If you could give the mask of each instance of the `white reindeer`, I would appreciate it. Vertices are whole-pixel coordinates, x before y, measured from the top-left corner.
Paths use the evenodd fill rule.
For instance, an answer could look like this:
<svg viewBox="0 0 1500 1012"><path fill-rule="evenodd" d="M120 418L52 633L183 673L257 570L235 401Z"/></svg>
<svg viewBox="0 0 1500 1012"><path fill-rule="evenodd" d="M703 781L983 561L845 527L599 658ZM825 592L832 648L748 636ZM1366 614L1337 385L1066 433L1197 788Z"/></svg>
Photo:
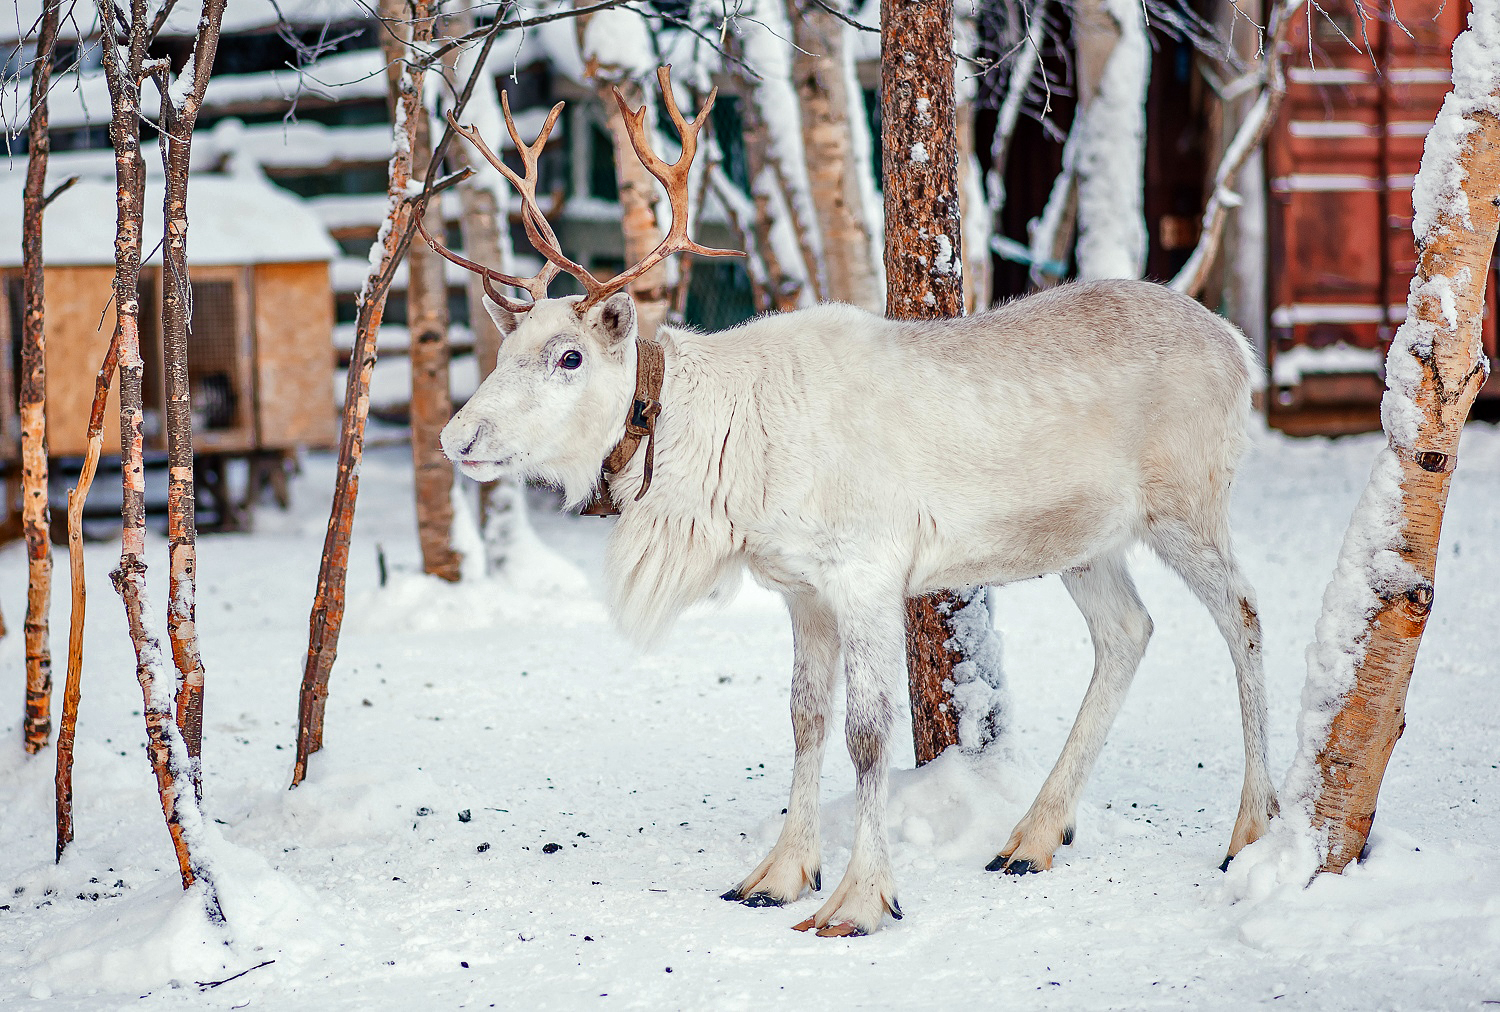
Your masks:
<svg viewBox="0 0 1500 1012"><path fill-rule="evenodd" d="M1252 593L1232 555L1227 517L1231 479L1244 444L1253 358L1238 330L1189 299L1147 282L1115 281L1063 286L972 317L932 322L893 321L841 304L764 317L719 334L664 326L653 343L639 340L633 300L620 288L673 250L718 254L686 240L686 173L708 105L690 125L677 112L663 71L663 93L685 144L679 162L668 166L651 154L639 116L625 108L637 152L672 195L673 228L652 258L604 284L564 257L535 200L535 160L560 107L530 148L509 127L528 169L524 178L505 170L522 194L528 233L550 264L534 279L513 279L439 251L483 273L503 340L497 367L441 434L444 452L475 480L513 473L558 485L572 505L588 500L608 463L607 492L621 504L606 558L609 606L621 631L643 644L658 639L687 606L735 583L744 569L786 598L795 639L791 705L795 755L786 821L770 855L724 897L755 906L784 904L821 887L818 787L835 686L842 668L847 692L846 740L856 772L857 826L846 876L819 910L798 928L860 935L901 914L887 850L886 813L891 736L905 689L904 601L931 591L1059 574L1087 621L1097 655L1093 676L1066 744L1034 802L988 868L1018 873L1048 869L1059 846L1072 842L1078 800L1153 630L1127 569L1126 553L1142 541L1182 577L1212 614L1234 658L1247 766L1229 857L1262 834L1277 805L1267 766L1260 630ZM585 297L545 299L545 285L561 266L584 283ZM489 286L492 279L529 288L534 302L512 302ZM499 167L500 161L469 131L465 133Z"/></svg>

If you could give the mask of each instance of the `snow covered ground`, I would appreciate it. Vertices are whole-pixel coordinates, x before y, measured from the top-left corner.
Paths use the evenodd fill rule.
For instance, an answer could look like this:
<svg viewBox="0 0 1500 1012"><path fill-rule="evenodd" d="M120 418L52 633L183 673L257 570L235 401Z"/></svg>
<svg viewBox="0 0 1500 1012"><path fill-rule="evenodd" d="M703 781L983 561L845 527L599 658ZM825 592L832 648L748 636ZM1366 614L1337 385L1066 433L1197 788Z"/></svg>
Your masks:
<svg viewBox="0 0 1500 1012"><path fill-rule="evenodd" d="M77 763L77 841L60 867L52 865L52 752L26 760L19 741L25 558L19 544L0 550L0 602L13 631L0 650L0 1006L11 1008L219 1007L276 1009L854 1007L1464 1009L1500 1002L1500 691L1495 678L1500 587L1500 431L1473 425L1466 434L1444 536L1437 597L1366 864L1306 889L1277 883L1264 863L1218 873L1235 810L1243 761L1229 658L1207 615L1165 569L1146 556L1134 567L1157 633L1085 797L1077 839L1049 873L1019 878L983 872L1060 747L1087 680L1092 657L1083 623L1055 577L1002 590L999 615L1015 702L1015 760L976 767L956 755L894 776L891 833L904 919L865 939L821 939L788 930L820 901L756 910L719 900L773 842L790 774L788 623L777 599L750 586L725 610L692 612L657 653L637 656L611 630L596 592L605 522L534 513L542 538L588 575L528 573L524 584L440 585L418 576L406 451L377 448L365 465L347 625L328 707L326 744L303 787L287 791L306 623L333 469L327 455L309 459L289 514L263 507L257 533L201 541L199 621L208 673L204 786L231 945L225 946L181 893L144 753L141 702L119 604L106 579L118 548L88 548L91 615ZM1237 546L1260 595L1271 698L1273 768L1286 769L1318 602L1380 438L1296 441L1261 432L1236 487ZM852 768L834 746L825 774L824 896L849 858ZM59 553L53 651L62 657L66 629L65 556ZM153 577L160 602L166 547L156 537ZM377 544L393 569L388 586L377 587ZM272 960L217 988L200 986Z"/></svg>

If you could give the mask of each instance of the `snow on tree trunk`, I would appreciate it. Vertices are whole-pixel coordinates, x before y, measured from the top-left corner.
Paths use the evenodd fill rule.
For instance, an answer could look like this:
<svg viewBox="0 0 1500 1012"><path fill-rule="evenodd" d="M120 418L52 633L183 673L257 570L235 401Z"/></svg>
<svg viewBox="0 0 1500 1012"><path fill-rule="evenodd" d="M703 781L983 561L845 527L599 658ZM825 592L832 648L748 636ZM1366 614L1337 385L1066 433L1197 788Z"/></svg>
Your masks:
<svg viewBox="0 0 1500 1012"><path fill-rule="evenodd" d="M754 69L759 78L746 77L747 97L765 134L762 155L780 195L812 301L822 301L828 292L823 238L812 193L801 106L794 74L792 34L783 0L756 0L740 8L738 45L746 63Z"/></svg>
<svg viewBox="0 0 1500 1012"><path fill-rule="evenodd" d="M54 47L59 25L60 0L44 0L32 70L27 173L23 199L23 309L21 343L20 409L23 504L22 517L28 564L28 597L23 629L26 673L22 744L32 755L46 746L51 730L51 657L48 614L50 605L52 567L48 497L48 455L46 429L45 319L42 232L49 150L48 101Z"/></svg>
<svg viewBox="0 0 1500 1012"><path fill-rule="evenodd" d="M475 173L458 190L461 207L461 229L465 251L473 259L511 275L516 275L507 210L509 189L502 176L469 145L451 145L446 155ZM486 569L491 575L504 571L509 559L509 545L518 539L517 527L529 524L521 488L516 478L506 477L480 486L478 523L483 533ZM455 50L451 64L454 80L467 81L478 72L478 81L468 106L468 121L497 147L506 132L495 86L495 73L492 53L485 53L485 66L476 66L475 49ZM484 294L481 276L470 273L467 279L467 300L481 382L495 369L502 335L483 305ZM473 28L473 11L466 9L449 14L450 34L458 37Z"/></svg>
<svg viewBox="0 0 1500 1012"><path fill-rule="evenodd" d="M1075 250L1081 279L1138 278L1143 274L1147 245L1144 206L1145 99L1149 73L1150 49L1140 0L1084 0L1075 17L1080 63L1087 68L1094 62L1093 47L1108 49L1095 92L1087 90L1080 74L1080 96L1091 93L1093 98L1080 108L1076 157L1078 242Z"/></svg>
<svg viewBox="0 0 1500 1012"><path fill-rule="evenodd" d="M962 227L964 302L966 312L974 312L987 306L990 289L990 270L989 241L993 219L985 200L982 185L983 172L975 152L974 139L973 106L967 102L959 106L957 122L957 141L959 156L960 200Z"/></svg>
<svg viewBox="0 0 1500 1012"><path fill-rule="evenodd" d="M775 135L756 82L739 63L730 63L727 68L732 90L738 99L746 161L754 210L752 229L755 256L764 267L771 304L758 309L784 311L813 304L816 300L816 291L809 273L803 245L797 240L798 224L789 212L785 192L776 168ZM731 35L726 42L745 63L750 63L750 54L744 50L744 39ZM762 47L774 51L775 46L767 44ZM784 141L786 125L781 125Z"/></svg>
<svg viewBox="0 0 1500 1012"><path fill-rule="evenodd" d="M633 110L645 106L647 136L654 135L656 105L640 82L654 74L656 62L646 22L633 11L610 9L578 18L577 26L580 49L591 81L595 84L612 141L624 237L623 261L627 264L642 262L658 244L662 235L658 213L658 191L655 179L634 154L625 121L613 93L617 89ZM670 268L664 261L634 280L628 288L636 304L639 336L650 339L670 310L672 290Z"/></svg>
<svg viewBox="0 0 1500 1012"><path fill-rule="evenodd" d="M192 138L216 53L225 0L210 0L204 6L193 50L174 88L169 69L157 73L164 129L161 142L165 181L163 212L164 216L162 326L166 429L168 452L168 521L169 555L168 636L177 677L176 721L193 762L192 779L195 795L202 799L201 756L204 673L196 633L196 540L194 462L188 354L191 296L187 257L187 204Z"/></svg>
<svg viewBox="0 0 1500 1012"><path fill-rule="evenodd" d="M411 386L410 417L417 530L424 572L454 583L462 577L462 557L453 545L453 468L440 449L439 434L452 414L449 379L447 288L442 257L420 242L409 251L407 300ZM413 59L432 40L437 6L432 0L418 0L413 7L400 0L382 0L381 13L387 24L381 39L390 79L390 103L393 109L399 101L403 61ZM417 79L418 105L414 124L411 174L415 177L425 177L432 156L431 119L421 93L424 81ZM440 201L428 203L424 224L431 235L443 235L444 227Z"/></svg>
<svg viewBox="0 0 1500 1012"><path fill-rule="evenodd" d="M117 189L116 269L113 287L120 382L120 430L123 528L120 566L110 575L125 607L130 634L137 656L137 677L142 690L148 754L157 783L161 805L174 848L184 890L201 881L208 916L219 923L223 918L217 895L202 859L202 816L192 784L193 761L174 718L174 698L164 656L154 626L146 585L142 378L143 374L139 326L139 292L146 167L140 150L141 84L151 71L146 68L148 29L145 0L133 0L128 21L111 0L98 0L100 23L127 34L118 43L107 37L102 47L112 112L110 133L114 148Z"/></svg>
<svg viewBox="0 0 1500 1012"><path fill-rule="evenodd" d="M1230 211L1244 204L1244 197L1231 189L1253 154L1259 153L1275 120L1286 90L1286 79L1282 58L1292 19L1307 0L1285 0L1273 9L1270 30L1257 73L1261 82L1260 88L1240 118L1233 138L1224 151L1215 174L1214 187L1204 212L1200 238L1185 264L1170 284L1173 290L1195 297L1204 289L1217 258ZM1226 100L1226 113L1232 116L1234 111ZM1254 175L1247 183L1259 183L1259 175Z"/></svg>
<svg viewBox="0 0 1500 1012"><path fill-rule="evenodd" d="M887 295L887 315L896 319L941 319L963 315L962 248L955 128L952 0L882 0L882 105ZM989 648L994 635L984 591L970 590L961 594L943 593L909 601L907 619L908 675L917 763L928 762L953 744L982 749L1002 722L998 647ZM955 433L935 432L933 439L957 438ZM960 738L965 726L973 737Z"/></svg>
<svg viewBox="0 0 1500 1012"><path fill-rule="evenodd" d="M1387 389L1381 410L1388 439L1346 533L1334 576L1326 591L1315 644L1310 647L1297 754L1284 792L1302 829L1310 831L1318 849L1319 870L1339 872L1360 855L1367 840L1385 767L1404 726L1404 702L1420 639L1432 609L1439 533L1463 423L1489 368L1480 340L1485 283L1496 240L1500 193L1500 3L1478 0L1453 50L1454 84L1427 139L1413 194L1418 265L1410 288L1407 319L1395 336L1387 360Z"/></svg>
<svg viewBox="0 0 1500 1012"><path fill-rule="evenodd" d="M862 162L857 156L852 126L846 37L851 28L814 2L791 0L789 13L795 48L791 67L798 94L810 199L817 216L826 274L825 297L879 312L884 304L867 220L873 217L874 202L867 204L862 178L868 175L868 153Z"/></svg>

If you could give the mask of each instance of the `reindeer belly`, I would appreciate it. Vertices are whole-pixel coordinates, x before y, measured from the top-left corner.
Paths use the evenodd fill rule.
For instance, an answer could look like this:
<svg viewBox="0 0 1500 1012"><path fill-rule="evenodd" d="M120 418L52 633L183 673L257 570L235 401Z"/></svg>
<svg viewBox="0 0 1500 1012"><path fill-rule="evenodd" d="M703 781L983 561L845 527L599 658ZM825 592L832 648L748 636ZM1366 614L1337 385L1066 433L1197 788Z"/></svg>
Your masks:
<svg viewBox="0 0 1500 1012"><path fill-rule="evenodd" d="M920 534L915 545L908 590L913 594L972 585L997 585L1073 568L1136 538L1139 514L1128 497L1081 490L1029 503L1019 509L936 518L919 526Z"/></svg>

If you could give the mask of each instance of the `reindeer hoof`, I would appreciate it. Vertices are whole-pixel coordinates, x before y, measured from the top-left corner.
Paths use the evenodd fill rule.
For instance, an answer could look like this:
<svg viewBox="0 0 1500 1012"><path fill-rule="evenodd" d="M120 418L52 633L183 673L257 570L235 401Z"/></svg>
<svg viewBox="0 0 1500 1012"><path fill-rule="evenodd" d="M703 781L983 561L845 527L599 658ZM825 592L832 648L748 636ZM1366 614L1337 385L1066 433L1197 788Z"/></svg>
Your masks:
<svg viewBox="0 0 1500 1012"><path fill-rule="evenodd" d="M754 908L767 907L782 907L786 901L770 894L761 892L752 894L741 901L745 906Z"/></svg>
<svg viewBox="0 0 1500 1012"><path fill-rule="evenodd" d="M1012 860L1004 855L999 855L987 864L985 870L1013 875L1020 875L1038 873L1044 869L1029 860L1023 859Z"/></svg>
<svg viewBox="0 0 1500 1012"><path fill-rule="evenodd" d="M1233 859L1233 855L1227 855L1219 866L1218 870L1221 872L1226 872Z"/></svg>
<svg viewBox="0 0 1500 1012"><path fill-rule="evenodd" d="M816 931L817 937L859 937L864 936L868 933L851 922L833 922Z"/></svg>
<svg viewBox="0 0 1500 1012"><path fill-rule="evenodd" d="M1075 836L1075 827L1069 826L1063 830L1062 839L1062 845L1067 846L1072 844Z"/></svg>
<svg viewBox="0 0 1500 1012"><path fill-rule="evenodd" d="M794 931L805 932L813 928L815 922L812 916L792 926Z"/></svg>
<svg viewBox="0 0 1500 1012"><path fill-rule="evenodd" d="M737 887L734 887L719 896L723 900L733 902L741 902L744 898Z"/></svg>

